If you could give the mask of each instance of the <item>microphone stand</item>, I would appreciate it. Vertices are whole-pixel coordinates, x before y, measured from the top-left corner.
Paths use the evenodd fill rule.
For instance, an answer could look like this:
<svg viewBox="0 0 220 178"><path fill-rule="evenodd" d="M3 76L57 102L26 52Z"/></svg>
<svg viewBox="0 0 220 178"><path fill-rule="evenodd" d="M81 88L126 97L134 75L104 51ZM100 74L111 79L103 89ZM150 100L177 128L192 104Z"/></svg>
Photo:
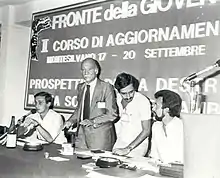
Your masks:
<svg viewBox="0 0 220 178"><path fill-rule="evenodd" d="M200 89L198 90L200 91L196 91L196 87L195 87L197 83L193 80L191 82L190 80L189 87L190 85L189 90L188 92L186 88L184 85L184 83L186 82L185 80L182 84L182 86L186 91L189 95L189 112L191 113L198 114L202 113L202 95Z"/></svg>
<svg viewBox="0 0 220 178"><path fill-rule="evenodd" d="M190 113L194 113L194 111L195 111L197 106L196 105L197 103L196 102L197 94L195 90L195 83L196 85L195 81L191 80L193 81L190 81Z"/></svg>
<svg viewBox="0 0 220 178"><path fill-rule="evenodd" d="M190 95L190 113L201 114L203 109L202 104L202 100L203 96L200 89L200 87L198 91L196 91L195 85L196 87L196 83L194 80L190 81L190 92L191 90Z"/></svg>

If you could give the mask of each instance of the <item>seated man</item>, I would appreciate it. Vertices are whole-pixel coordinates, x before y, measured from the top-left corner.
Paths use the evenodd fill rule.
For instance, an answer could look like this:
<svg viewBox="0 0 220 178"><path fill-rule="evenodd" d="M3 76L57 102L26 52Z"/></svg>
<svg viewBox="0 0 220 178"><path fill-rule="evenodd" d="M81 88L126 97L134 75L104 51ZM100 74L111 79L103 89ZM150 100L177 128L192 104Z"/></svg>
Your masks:
<svg viewBox="0 0 220 178"><path fill-rule="evenodd" d="M181 97L176 93L172 91L168 90L160 90L154 94L156 100L153 109L154 114L157 121L153 124L152 129L152 144L150 156L151 157L166 163L173 162L183 162L183 124L180 118L181 107L182 101Z"/></svg>
<svg viewBox="0 0 220 178"><path fill-rule="evenodd" d="M121 155L125 155L129 154L129 156L143 156L147 153L148 145L148 139L145 139L149 136L151 127L151 105L149 100L145 96L140 93L135 91L135 78L129 74L125 73L122 73L117 76L115 83L115 88L118 90L119 94L117 98L117 103L119 107L120 119L115 125L116 127L117 139L115 144L113 148L113 154Z"/></svg>
<svg viewBox="0 0 220 178"><path fill-rule="evenodd" d="M63 121L61 115L54 111L54 110L50 109L52 105L53 98L52 98L51 94L50 94L46 92L40 92L34 95L35 101L36 113L31 115L27 117L21 125L25 128L25 134L23 134L27 136L29 134L30 141L35 140L42 140L50 143L54 143L61 144L67 141L62 130L63 128ZM22 130L21 128L20 126L20 130ZM19 130L18 128L18 132L19 134Z"/></svg>

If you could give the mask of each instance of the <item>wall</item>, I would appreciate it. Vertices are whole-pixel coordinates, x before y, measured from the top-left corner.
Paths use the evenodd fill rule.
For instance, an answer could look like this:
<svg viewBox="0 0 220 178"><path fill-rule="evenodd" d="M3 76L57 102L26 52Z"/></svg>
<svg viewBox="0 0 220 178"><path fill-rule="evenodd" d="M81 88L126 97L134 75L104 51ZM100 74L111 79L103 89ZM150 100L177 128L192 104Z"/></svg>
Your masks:
<svg viewBox="0 0 220 178"><path fill-rule="evenodd" d="M18 119L28 111L24 111L24 105L25 85L27 69L28 61L29 46L30 34L31 33L29 25L32 17L32 13L40 11L58 7L72 4L82 2L82 0L37 0L32 2L21 5L13 6L5 6L0 9L0 21L2 24L2 40L1 45L0 68L0 125L8 125L11 117L13 115ZM69 117L66 114L65 117Z"/></svg>

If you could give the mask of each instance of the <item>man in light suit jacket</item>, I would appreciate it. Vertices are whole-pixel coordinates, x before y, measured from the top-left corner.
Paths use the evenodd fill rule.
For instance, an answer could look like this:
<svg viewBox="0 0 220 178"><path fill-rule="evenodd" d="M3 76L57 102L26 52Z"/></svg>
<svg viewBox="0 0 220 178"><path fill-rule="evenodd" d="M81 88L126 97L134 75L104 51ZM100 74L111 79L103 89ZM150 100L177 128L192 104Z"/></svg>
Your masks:
<svg viewBox="0 0 220 178"><path fill-rule="evenodd" d="M114 122L118 117L118 108L116 102L116 97L114 89L112 85L99 79L98 76L100 72L100 68L98 62L91 58L87 58L82 62L81 66L81 70L83 78L85 82L78 85L77 90L77 95L78 105L75 111L71 117L65 122L65 127L68 128L72 125L77 123L77 130L76 147L86 149L99 149L111 151L114 144L116 140L116 135L114 126ZM85 119L84 108L88 103L85 99L87 89L90 91L89 116ZM87 87L89 84L89 90Z"/></svg>

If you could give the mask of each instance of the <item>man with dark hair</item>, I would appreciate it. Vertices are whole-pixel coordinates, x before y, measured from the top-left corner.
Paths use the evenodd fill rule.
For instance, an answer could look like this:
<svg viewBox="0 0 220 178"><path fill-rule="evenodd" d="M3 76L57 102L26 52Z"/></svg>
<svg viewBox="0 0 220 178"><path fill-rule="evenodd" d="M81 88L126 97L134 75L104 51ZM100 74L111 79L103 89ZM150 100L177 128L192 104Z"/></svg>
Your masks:
<svg viewBox="0 0 220 178"><path fill-rule="evenodd" d="M148 146L148 142L149 142L147 138L150 134L151 122L151 107L150 102L147 97L136 91L135 92L136 83L137 79L131 75L126 73L122 73L117 76L115 83L115 87L119 92L117 100L117 103L119 107L120 119L115 125L116 126L117 140L115 144L113 149L113 153L117 155L121 155L138 156L144 156L147 152Z"/></svg>
<svg viewBox="0 0 220 178"><path fill-rule="evenodd" d="M53 110L51 108L53 104L53 100L52 95L46 92L40 92L34 95L34 96L35 101L36 113L31 115L26 118L24 122L24 123L20 125L26 128L27 128L26 131L25 135L29 135L27 134L30 133L32 134L28 137L30 140L42 140L50 143L54 142L55 143L61 144L67 141L62 130L63 126L63 121L61 115L56 112Z"/></svg>
<svg viewBox="0 0 220 178"><path fill-rule="evenodd" d="M181 97L176 93L172 91L168 90L161 90L157 92L156 92L154 96L155 96L155 104L153 108L153 111L155 115L155 117L157 121L153 124L152 129L152 144L150 156L165 163L178 161L179 162L183 162L183 124L181 118L180 120L180 116L182 101Z"/></svg>
<svg viewBox="0 0 220 178"><path fill-rule="evenodd" d="M107 150L111 151L116 139L116 135L114 126L114 122L118 116L118 108L116 102L116 97L114 89L112 85L99 79L100 69L99 63L95 60L91 58L86 58L81 64L81 69L82 77L86 81L78 85L77 90L78 94L77 95L78 105L74 113L68 120L65 124L65 127L68 128L73 124L77 124L77 128L76 147L86 149L100 149Z"/></svg>

